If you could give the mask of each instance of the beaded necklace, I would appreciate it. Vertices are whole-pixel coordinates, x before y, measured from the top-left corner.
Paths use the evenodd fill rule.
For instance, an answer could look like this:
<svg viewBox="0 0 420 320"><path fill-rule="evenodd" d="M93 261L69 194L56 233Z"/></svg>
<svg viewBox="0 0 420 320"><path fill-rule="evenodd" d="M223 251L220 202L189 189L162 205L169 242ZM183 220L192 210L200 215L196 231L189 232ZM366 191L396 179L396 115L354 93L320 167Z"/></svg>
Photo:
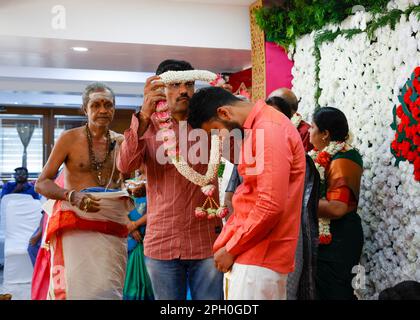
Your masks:
<svg viewBox="0 0 420 320"><path fill-rule="evenodd" d="M110 145L111 141L109 128L107 131L107 152L105 157L103 161L98 161L95 156L93 149L92 136L88 126L88 124L86 124L86 134L87 134L89 154L91 170L95 172L96 173L95 177L97 181L99 186L105 186L107 180L103 178L103 171L105 163L106 163L110 156L112 149L111 151Z"/></svg>

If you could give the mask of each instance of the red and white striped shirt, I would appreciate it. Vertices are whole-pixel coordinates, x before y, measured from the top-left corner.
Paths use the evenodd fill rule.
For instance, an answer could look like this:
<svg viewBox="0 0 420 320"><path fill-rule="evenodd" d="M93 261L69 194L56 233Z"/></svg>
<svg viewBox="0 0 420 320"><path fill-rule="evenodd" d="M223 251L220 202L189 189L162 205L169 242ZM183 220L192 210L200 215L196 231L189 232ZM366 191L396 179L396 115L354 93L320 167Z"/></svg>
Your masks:
<svg viewBox="0 0 420 320"><path fill-rule="evenodd" d="M118 161L118 167L121 173L130 173L144 165L147 182L147 229L144 241L144 249L145 255L151 258L160 260L183 259L203 259L213 256L212 247L222 227L222 221L218 218L211 220L199 219L194 216L195 208L202 205L206 198L199 186L192 183L182 176L172 164L160 164L156 158L157 150L161 148L162 142L157 140L156 136L159 129L156 120L153 116L148 128L142 137L138 137L137 131L139 124L138 116L133 114L130 128L124 132L125 140L121 146ZM207 168L207 164L197 164L192 166L198 173L205 174ZM173 127L179 142L179 124L173 120ZM186 132L190 133L191 127L184 121L181 125L187 125ZM196 142L187 141L188 149ZM185 143L186 137L182 137ZM214 193L218 195L218 190Z"/></svg>

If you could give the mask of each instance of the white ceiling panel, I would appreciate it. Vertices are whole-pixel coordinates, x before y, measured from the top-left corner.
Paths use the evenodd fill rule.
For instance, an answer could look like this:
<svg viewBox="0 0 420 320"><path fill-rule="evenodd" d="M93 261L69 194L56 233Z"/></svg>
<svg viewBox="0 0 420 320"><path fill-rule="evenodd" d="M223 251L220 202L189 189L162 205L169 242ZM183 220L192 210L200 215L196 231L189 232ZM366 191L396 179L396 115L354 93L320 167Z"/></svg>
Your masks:
<svg viewBox="0 0 420 320"><path fill-rule="evenodd" d="M159 63L166 59L188 60L196 69L206 69L215 72L235 72L251 67L251 60L248 6L254 1L248 0L123 0L116 1L86 0L0 0L0 104L70 106L77 105L84 87L91 81L104 81L114 89L121 106L128 107L137 107L141 102L144 83L147 77L154 73ZM65 29L53 29L52 22L56 14L52 9L59 4L65 11ZM86 52L74 52L71 47L85 47L90 49Z"/></svg>
<svg viewBox="0 0 420 320"><path fill-rule="evenodd" d="M159 63L168 58L188 60L196 68L205 68L217 72L235 72L250 66L251 54L249 50L222 49L156 45L117 43L41 38L0 36L0 66L23 66L30 67L63 68L109 70L140 72L154 72ZM71 47L87 47L89 52L74 52Z"/></svg>

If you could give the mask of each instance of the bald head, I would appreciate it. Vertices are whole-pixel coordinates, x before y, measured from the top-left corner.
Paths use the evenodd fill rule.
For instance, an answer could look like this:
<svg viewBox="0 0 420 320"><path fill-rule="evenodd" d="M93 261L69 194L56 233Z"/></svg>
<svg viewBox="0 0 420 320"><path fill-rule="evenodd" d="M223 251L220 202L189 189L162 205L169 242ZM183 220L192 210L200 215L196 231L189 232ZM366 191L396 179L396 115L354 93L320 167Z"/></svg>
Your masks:
<svg viewBox="0 0 420 320"><path fill-rule="evenodd" d="M298 108L298 101L295 95L290 89L286 88L279 88L270 93L268 97L268 99L272 97L279 97L285 100L290 106L292 110L292 114L296 113Z"/></svg>

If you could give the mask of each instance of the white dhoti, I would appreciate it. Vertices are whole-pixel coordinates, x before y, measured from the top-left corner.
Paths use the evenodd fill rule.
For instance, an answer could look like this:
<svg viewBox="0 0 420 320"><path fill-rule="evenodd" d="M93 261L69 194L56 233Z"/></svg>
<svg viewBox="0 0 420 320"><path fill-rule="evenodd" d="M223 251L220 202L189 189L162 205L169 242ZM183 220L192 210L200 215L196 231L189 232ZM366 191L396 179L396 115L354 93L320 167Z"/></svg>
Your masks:
<svg viewBox="0 0 420 320"><path fill-rule="evenodd" d="M47 240L51 253L51 273L48 299L74 299L79 300L102 299L122 299L126 268L127 254L127 232L128 214L134 207L130 198L126 192L101 192L92 194L100 200L101 211L97 212L84 212L64 201L60 201L55 204L53 213L49 220Z"/></svg>
<svg viewBox="0 0 420 320"><path fill-rule="evenodd" d="M225 300L286 300L287 296L286 292L287 280L287 274L281 274L267 268L253 265L246 265L234 263L231 270L224 275L224 292Z"/></svg>

